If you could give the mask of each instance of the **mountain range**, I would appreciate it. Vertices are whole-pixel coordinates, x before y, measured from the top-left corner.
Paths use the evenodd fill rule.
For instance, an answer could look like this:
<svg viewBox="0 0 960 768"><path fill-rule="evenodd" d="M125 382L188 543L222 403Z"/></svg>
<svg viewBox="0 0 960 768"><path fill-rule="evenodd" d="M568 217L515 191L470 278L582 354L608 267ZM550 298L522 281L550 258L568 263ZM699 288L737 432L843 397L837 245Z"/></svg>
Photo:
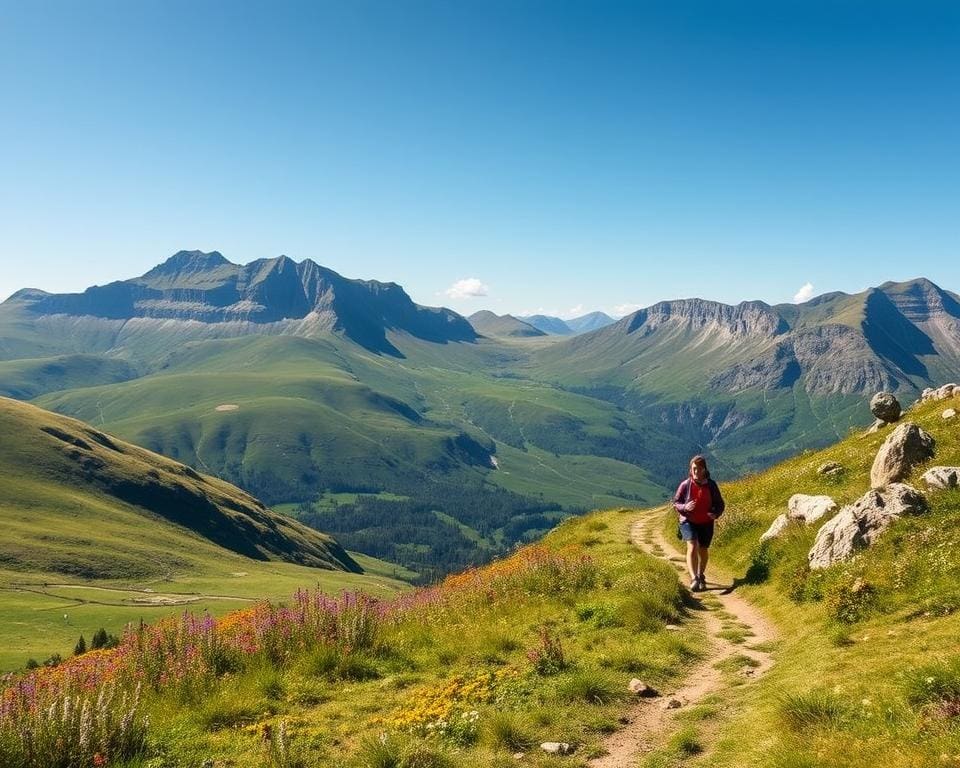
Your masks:
<svg viewBox="0 0 960 768"><path fill-rule="evenodd" d="M597 329L572 336L546 335L529 319L478 312L468 320L450 310L420 307L395 283L351 280L315 264L281 257L236 266L219 254L182 251L140 277L66 296L24 289L0 305L0 394L35 402L231 482L331 532L347 547L405 563L424 573L486 559L519 540L534 539L564 515L587 508L660 500L677 481L691 453L707 452L716 473L729 477L764 467L787 455L825 444L870 421L864 398L883 388L908 401L923 387L960 378L960 303L955 295L924 279L882 285L858 294L830 293L795 306L749 301L732 306L696 298L661 302Z"/></svg>
<svg viewBox="0 0 960 768"><path fill-rule="evenodd" d="M522 316L519 319L548 334L567 336L593 331L614 323L615 319L600 311L596 311L572 319L564 320L558 317L543 315Z"/></svg>

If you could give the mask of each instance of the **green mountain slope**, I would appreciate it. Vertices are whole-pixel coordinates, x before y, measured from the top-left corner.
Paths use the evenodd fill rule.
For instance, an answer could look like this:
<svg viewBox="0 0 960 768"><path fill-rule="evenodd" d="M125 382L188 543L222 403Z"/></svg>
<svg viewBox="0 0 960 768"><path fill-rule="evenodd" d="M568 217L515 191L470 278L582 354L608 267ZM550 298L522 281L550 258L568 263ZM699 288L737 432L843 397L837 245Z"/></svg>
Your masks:
<svg viewBox="0 0 960 768"><path fill-rule="evenodd" d="M478 333L484 336L514 338L539 337L548 335L545 332L525 322L510 315L499 316L492 312L484 310L475 313L468 318L469 322Z"/></svg>
<svg viewBox="0 0 960 768"><path fill-rule="evenodd" d="M274 504L304 505L303 518L325 525L356 547L377 539L376 516L397 524L383 534L402 546L404 562L422 572L465 566L546 529L559 516L609 504L653 503L670 491L676 467L694 453L705 453L729 474L756 471L806 448L821 446L870 421L859 400L880 388L893 389L907 400L929 383L960 377L960 302L927 280L892 283L856 295L828 294L801 305L740 304L735 307L694 299L658 304L591 333L570 337L477 338L455 314L419 308L394 284L347 280L309 262L275 259L234 266L217 254L179 253L142 277L68 297L22 290L0 308L0 390L81 419L233 483ZM338 492L354 494L355 501L332 510L309 505ZM410 500L393 508L381 508L390 495ZM448 554L439 555L437 542L451 541Z"/></svg>
<svg viewBox="0 0 960 768"><path fill-rule="evenodd" d="M187 564L184 551L198 550L196 557L210 556L222 548L254 559L294 562L319 568L359 571L359 567L333 539L272 512L251 496L219 480L198 474L188 467L113 438L82 423L4 397L0 401L0 422L5 439L0 441L1 493L0 508L8 535L0 545L0 561L6 569L100 578L158 575Z"/></svg>

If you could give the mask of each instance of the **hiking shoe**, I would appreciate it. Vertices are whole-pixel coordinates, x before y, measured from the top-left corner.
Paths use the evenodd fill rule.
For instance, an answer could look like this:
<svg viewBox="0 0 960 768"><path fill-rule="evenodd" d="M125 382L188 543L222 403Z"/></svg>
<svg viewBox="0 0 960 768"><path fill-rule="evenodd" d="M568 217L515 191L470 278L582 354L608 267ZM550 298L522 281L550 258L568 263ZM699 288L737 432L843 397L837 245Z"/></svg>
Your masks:
<svg viewBox="0 0 960 768"><path fill-rule="evenodd" d="M696 592L700 591L701 587L701 583L698 577L695 577L691 580L689 588L691 592Z"/></svg>
<svg viewBox="0 0 960 768"><path fill-rule="evenodd" d="M697 591L706 591L707 587L706 586L706 582L705 575L701 574L697 577L698 587Z"/></svg>

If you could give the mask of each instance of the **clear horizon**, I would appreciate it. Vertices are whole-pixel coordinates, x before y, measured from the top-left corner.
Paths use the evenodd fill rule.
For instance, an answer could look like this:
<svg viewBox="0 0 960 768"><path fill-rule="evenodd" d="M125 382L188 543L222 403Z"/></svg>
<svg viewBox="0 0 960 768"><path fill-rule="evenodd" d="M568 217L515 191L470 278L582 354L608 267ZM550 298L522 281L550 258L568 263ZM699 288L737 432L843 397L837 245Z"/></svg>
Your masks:
<svg viewBox="0 0 960 768"><path fill-rule="evenodd" d="M142 274L180 249L218 250L236 264L281 255L316 261L348 277L398 282L418 303L472 312L573 316L595 310L617 315L667 299L698 296L731 304L758 298L772 305L837 290L855 294L867 287L924 276L947 289L960 288L960 110L955 52L960 44L960 7L949 3L828 3L692 2L663 4L504 2L479 3L263 3L109 2L0 5L0 72L7 112L0 124L0 199L6 216L0 231L0 300L25 286L66 293Z"/></svg>

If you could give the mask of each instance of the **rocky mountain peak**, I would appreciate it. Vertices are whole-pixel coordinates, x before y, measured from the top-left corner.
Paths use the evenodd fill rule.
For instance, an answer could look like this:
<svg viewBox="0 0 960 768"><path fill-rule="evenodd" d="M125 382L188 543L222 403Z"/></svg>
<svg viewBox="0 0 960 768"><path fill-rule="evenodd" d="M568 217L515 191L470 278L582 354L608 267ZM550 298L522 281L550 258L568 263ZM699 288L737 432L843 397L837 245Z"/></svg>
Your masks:
<svg viewBox="0 0 960 768"><path fill-rule="evenodd" d="M736 305L728 305L713 301L695 298L661 302L648 308L639 310L621 321L629 334L643 327L650 332L667 323L683 324L695 331L711 328L725 332L734 337L760 336L771 337L784 333L789 329L786 321L771 307L763 302L755 301L742 302Z"/></svg>
<svg viewBox="0 0 960 768"><path fill-rule="evenodd" d="M903 283L886 282L876 290L886 295L903 316L912 322L925 322L935 317L945 314L960 318L960 305L955 298L926 278L919 278Z"/></svg>
<svg viewBox="0 0 960 768"><path fill-rule="evenodd" d="M155 267L145 274L143 278L172 275L187 272L200 272L231 264L219 251L213 251L208 253L197 250L189 251L181 250L171 256L161 264Z"/></svg>

